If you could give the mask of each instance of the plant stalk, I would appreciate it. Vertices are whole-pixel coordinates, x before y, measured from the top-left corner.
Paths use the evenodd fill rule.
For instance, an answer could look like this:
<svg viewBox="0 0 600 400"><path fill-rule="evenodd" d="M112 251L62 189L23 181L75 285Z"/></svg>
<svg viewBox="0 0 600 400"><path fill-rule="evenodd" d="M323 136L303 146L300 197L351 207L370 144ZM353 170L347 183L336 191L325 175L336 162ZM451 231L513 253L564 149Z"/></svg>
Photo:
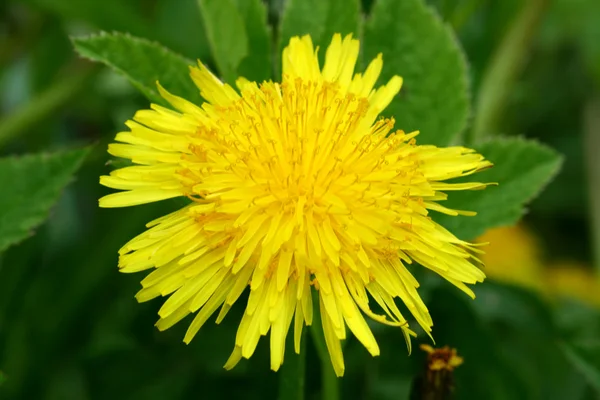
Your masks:
<svg viewBox="0 0 600 400"><path fill-rule="evenodd" d="M331 361L330 355L326 345L322 324L320 312L318 291L312 290L314 312L313 313L313 321L311 327L311 334L321 362L322 400L340 400L340 390L337 376L335 374Z"/></svg>
<svg viewBox="0 0 600 400"><path fill-rule="evenodd" d="M86 87L85 82L98 70L95 68L87 68L57 81L51 86L33 98L32 100L4 118L0 120L0 148L12 140L27 133L31 128L45 119L50 115L54 113L71 100Z"/></svg>
<svg viewBox="0 0 600 400"><path fill-rule="evenodd" d="M584 116L584 141L588 186L587 184L589 201L591 240L594 260L594 265L598 274L600 274L600 159L597 152L600 147L600 97L596 97L589 101L585 107Z"/></svg>
<svg viewBox="0 0 600 400"><path fill-rule="evenodd" d="M475 118L471 132L467 140L468 144L480 141L486 137L498 133L500 120L510 94L514 86L514 82L521 70L530 49L535 34L538 28L548 0L528 0L517 15L492 58L482 80L477 98Z"/></svg>
<svg viewBox="0 0 600 400"><path fill-rule="evenodd" d="M279 389L278 400L305 400L305 384L306 362L306 335L304 331L301 339L300 354L295 354L293 339L287 340L286 359L279 372Z"/></svg>

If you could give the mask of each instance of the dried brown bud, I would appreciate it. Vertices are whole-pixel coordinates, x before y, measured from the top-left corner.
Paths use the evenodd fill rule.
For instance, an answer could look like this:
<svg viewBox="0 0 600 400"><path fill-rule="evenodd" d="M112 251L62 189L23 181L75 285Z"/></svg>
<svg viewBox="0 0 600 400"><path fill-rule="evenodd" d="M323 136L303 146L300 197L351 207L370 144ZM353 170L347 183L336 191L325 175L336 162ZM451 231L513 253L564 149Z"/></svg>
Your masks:
<svg viewBox="0 0 600 400"><path fill-rule="evenodd" d="M425 400L445 400L450 398L454 390L454 384L453 373L454 369L463 363L462 357L458 356L456 350L447 346L435 350L432 346L423 344L419 347L424 351L428 353L424 375L421 384L421 394L419 398Z"/></svg>

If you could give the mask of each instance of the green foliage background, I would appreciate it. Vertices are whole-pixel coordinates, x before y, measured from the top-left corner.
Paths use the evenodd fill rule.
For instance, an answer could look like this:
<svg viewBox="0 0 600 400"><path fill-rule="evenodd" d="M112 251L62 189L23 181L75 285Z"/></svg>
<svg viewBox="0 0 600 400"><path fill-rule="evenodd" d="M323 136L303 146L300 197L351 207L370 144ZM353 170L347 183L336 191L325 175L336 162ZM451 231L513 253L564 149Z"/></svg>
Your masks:
<svg viewBox="0 0 600 400"><path fill-rule="evenodd" d="M490 228L513 224L523 217L540 233L550 259L571 258L592 264L598 251L600 201L593 178L600 164L584 152L598 144L600 129L598 101L600 77L600 4L594 0L270 0L7 0L0 3L0 399L81 399L278 398L279 375L268 369L268 347L262 340L254 356L229 372L221 369L232 348L242 306L235 308L220 326L208 323L188 347L182 343L185 321L162 334L153 328L160 302L137 304L133 297L142 276L117 273L117 249L152 219L181 206L180 200L123 209L98 209L97 199L110 191L98 185L98 177L120 164L107 156L106 147L137 109L147 108L149 101L164 104L155 87L156 79L173 92L199 104L202 100L187 74L189 65L199 58L229 83L240 75L256 80L279 78L281 71L280 52L291 36L310 33L322 56L333 32L352 33L362 41L359 70L381 51L385 59L381 82L395 74L403 75L405 88L384 114L395 117L399 129L420 130L419 143L442 145L465 144L475 148L497 165L477 178L500 183L481 192L451 194L447 206L480 212L477 218L434 216L462 239L473 239ZM454 346L466 361L455 373L457 399L595 399L600 397L600 315L596 309L573 301L549 302L526 290L490 281L475 287L477 298L474 302L430 273L414 270L422 284L421 293L433 316L435 344ZM424 354L417 349L409 357L402 336L394 329L374 324L373 329L381 347L381 357L373 358L352 338L345 343L346 375L339 383L341 398L406 399L424 364ZM313 340L306 340L306 398L323 398L321 366ZM422 334L415 343L429 343Z"/></svg>

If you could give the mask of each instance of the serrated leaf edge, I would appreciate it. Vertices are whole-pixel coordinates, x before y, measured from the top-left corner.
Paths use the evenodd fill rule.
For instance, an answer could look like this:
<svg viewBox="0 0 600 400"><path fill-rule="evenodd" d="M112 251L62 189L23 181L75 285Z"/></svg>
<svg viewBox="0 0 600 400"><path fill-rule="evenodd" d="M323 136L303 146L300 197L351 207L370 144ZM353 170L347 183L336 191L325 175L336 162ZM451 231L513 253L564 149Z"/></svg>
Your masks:
<svg viewBox="0 0 600 400"><path fill-rule="evenodd" d="M94 145L91 145L83 148L67 149L62 149L53 153L45 151L45 152L16 155L11 155L0 158L3 161L19 161L25 159L31 159L40 158L42 161L58 155L60 153L65 154L79 151L83 151L81 158L78 162L69 178L64 185L56 190L56 195L55 199L58 200L67 187L76 180L75 173L81 166L81 165L89 155ZM35 235L37 229L49 218L56 203L55 202L49 206L46 212L39 213L43 216L39 221L26 228L27 231L22 238L11 242L8 242L0 247L0 254L2 253L11 247L16 246Z"/></svg>
<svg viewBox="0 0 600 400"><path fill-rule="evenodd" d="M95 59L84 54L78 49L77 41L93 40L99 38L116 38L123 37L133 42L156 47L164 55L172 55L181 58L184 62L190 66L194 65L194 62L158 42L134 36L130 34L116 31L110 32L101 31L90 35L70 36L69 38L77 54L83 59L96 63L104 64L114 71L128 79L132 85L142 92L152 102L156 102L160 104L165 104L156 87L150 87L136 79L124 70L108 60L104 57L99 57Z"/></svg>

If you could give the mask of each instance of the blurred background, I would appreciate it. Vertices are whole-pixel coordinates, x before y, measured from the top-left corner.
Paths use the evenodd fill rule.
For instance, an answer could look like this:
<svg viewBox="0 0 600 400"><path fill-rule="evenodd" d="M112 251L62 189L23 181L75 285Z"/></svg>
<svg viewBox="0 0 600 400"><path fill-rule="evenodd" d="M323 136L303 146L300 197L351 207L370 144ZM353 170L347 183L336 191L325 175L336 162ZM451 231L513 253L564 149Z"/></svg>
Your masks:
<svg viewBox="0 0 600 400"><path fill-rule="evenodd" d="M98 209L97 199L110 191L98 185L98 177L108 171L106 147L135 111L149 104L125 79L103 67L78 58L68 36L102 31L120 31L155 40L189 58L212 62L196 0L1 0L0 5L0 156L96 144L72 183L66 189L48 219L32 237L0 255L0 399L84 399L275 398L278 380L268 367L268 347L263 340L252 359L227 372L222 369L233 345L237 319L233 314L219 326L207 324L189 346L182 344L185 323L160 334L153 326L161 302L135 303L140 275L118 274L116 250L152 219L178 207L175 201L124 209ZM600 0L430 0L430 4L456 32L469 60L475 113L470 129L538 139L566 155L561 173L529 207L527 215L518 226L494 229L476 240L491 243L484 259L490 280L476 287L476 302L427 273L421 293L433 316L436 345L455 347L465 362L455 370L456 399L600 399L600 156ZM373 325L383 355L373 360L353 338L345 346L347 373L341 382L342 398L407 399L414 379L424 368L425 354L416 348L409 358L402 338L395 330ZM320 398L319 364L312 342L308 342L307 398ZM483 93L496 92L493 113L477 102ZM270 19L276 22L283 0L269 1ZM363 0L363 12L368 13L371 1ZM429 343L426 337L418 337L417 343Z"/></svg>

